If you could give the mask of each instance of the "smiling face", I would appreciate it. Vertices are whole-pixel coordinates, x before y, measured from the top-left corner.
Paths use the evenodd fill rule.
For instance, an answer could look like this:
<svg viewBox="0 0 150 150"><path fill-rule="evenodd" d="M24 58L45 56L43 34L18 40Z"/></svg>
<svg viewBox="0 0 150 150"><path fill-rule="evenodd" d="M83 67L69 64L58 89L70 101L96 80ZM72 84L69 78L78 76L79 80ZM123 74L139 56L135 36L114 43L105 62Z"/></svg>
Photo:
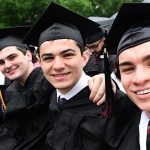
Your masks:
<svg viewBox="0 0 150 150"><path fill-rule="evenodd" d="M126 92L131 99L141 110L146 110L144 111L150 112L150 42L146 42L146 43L138 45L138 46L128 49L122 52L119 56L119 68L121 77L121 81L123 85Z"/></svg>
<svg viewBox="0 0 150 150"><path fill-rule="evenodd" d="M10 46L5 48L0 51L0 70L7 78L11 80L15 80L19 82L20 84L24 84L25 81L30 73L33 69L33 64L31 63L32 57L31 53L28 51L24 54L14 46Z"/></svg>
<svg viewBox="0 0 150 150"><path fill-rule="evenodd" d="M88 52L83 52L83 54L81 57L81 52L75 41L68 39L59 39L61 40L47 41L41 44L40 49L40 58L41 66L43 70L45 76L49 82L63 94L65 94L77 83L80 78L82 74L83 68L87 62L88 60Z"/></svg>

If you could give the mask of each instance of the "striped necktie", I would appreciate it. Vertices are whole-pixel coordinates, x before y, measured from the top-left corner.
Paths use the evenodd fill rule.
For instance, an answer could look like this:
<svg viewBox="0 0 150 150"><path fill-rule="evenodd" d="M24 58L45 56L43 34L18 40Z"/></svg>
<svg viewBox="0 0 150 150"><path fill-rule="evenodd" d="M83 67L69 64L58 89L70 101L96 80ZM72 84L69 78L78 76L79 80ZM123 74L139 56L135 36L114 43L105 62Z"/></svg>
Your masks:
<svg viewBox="0 0 150 150"><path fill-rule="evenodd" d="M147 131L147 139L146 143L147 145L147 150L150 150L150 122L149 120Z"/></svg>
<svg viewBox="0 0 150 150"><path fill-rule="evenodd" d="M67 101L65 98L61 98L59 95L58 100L58 105L61 106Z"/></svg>

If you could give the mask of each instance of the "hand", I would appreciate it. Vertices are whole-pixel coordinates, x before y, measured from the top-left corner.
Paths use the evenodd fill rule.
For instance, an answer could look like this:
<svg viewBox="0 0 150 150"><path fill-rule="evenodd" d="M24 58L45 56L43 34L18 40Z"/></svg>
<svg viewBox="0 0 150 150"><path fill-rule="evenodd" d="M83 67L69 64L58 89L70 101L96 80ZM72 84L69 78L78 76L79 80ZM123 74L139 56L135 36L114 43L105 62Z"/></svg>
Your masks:
<svg viewBox="0 0 150 150"><path fill-rule="evenodd" d="M102 72L101 74L97 75L94 76L89 79L88 84L91 91L91 93L89 99L91 100L98 105L100 105L104 103L105 101L105 93L106 95L105 90L105 76ZM114 82L112 80L112 85L114 93L116 93L116 86Z"/></svg>

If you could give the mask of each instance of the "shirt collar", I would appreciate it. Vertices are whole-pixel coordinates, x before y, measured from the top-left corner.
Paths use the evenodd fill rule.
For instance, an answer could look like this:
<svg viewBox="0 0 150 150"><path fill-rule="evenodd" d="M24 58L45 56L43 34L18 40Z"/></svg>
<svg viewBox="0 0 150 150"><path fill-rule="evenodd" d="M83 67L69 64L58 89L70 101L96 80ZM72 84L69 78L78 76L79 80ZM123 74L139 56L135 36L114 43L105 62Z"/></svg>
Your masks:
<svg viewBox="0 0 150 150"><path fill-rule="evenodd" d="M80 91L85 87L88 85L88 80L91 78L83 72L82 73L82 74L79 80L75 85L67 94L63 95L56 89L57 93L57 100L59 96L64 98L68 100L78 93Z"/></svg>

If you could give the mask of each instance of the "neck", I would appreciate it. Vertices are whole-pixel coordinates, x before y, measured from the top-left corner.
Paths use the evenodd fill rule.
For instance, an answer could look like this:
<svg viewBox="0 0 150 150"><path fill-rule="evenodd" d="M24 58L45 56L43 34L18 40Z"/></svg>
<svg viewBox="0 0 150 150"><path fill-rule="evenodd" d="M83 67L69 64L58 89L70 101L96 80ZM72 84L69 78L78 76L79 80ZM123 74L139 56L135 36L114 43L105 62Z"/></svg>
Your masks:
<svg viewBox="0 0 150 150"><path fill-rule="evenodd" d="M27 70L24 75L22 75L19 79L18 77L17 81L21 86L24 86L27 79L31 73L34 69L34 66L32 62L29 64L29 68L28 66Z"/></svg>

